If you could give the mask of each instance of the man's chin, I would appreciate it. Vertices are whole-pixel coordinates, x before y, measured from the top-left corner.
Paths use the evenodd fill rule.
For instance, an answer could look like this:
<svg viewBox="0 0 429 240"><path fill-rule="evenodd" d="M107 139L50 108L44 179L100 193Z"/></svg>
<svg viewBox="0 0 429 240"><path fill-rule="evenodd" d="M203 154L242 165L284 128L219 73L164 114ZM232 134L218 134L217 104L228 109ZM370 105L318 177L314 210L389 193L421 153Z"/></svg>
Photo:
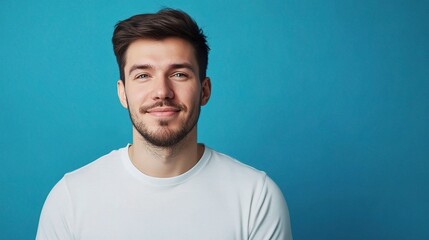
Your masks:
<svg viewBox="0 0 429 240"><path fill-rule="evenodd" d="M165 127L161 127L156 130L150 133L141 133L142 136L146 141L147 142L156 147L161 147L168 148L173 147L179 143L186 135L178 131L174 131L169 128Z"/></svg>
<svg viewBox="0 0 429 240"><path fill-rule="evenodd" d="M162 127L169 127L167 126L171 125L169 121L167 120L160 120L159 122L159 126Z"/></svg>

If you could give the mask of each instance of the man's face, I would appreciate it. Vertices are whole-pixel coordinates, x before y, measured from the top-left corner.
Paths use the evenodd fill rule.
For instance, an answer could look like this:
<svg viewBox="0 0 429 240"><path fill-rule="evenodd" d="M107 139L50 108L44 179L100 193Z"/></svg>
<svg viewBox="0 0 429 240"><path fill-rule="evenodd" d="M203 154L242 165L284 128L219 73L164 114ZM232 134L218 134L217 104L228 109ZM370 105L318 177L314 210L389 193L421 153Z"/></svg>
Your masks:
<svg viewBox="0 0 429 240"><path fill-rule="evenodd" d="M155 146L162 147L171 147L178 143L192 131L196 132L195 130L199 115L201 106L206 104L209 98L211 89L210 81L207 77L200 83L198 66L193 46L186 41L178 38L168 38L163 40L140 39L131 43L126 51L124 72L125 78L125 86L122 81L118 81L118 94L122 105L128 109L133 126L133 134L139 134L148 142Z"/></svg>

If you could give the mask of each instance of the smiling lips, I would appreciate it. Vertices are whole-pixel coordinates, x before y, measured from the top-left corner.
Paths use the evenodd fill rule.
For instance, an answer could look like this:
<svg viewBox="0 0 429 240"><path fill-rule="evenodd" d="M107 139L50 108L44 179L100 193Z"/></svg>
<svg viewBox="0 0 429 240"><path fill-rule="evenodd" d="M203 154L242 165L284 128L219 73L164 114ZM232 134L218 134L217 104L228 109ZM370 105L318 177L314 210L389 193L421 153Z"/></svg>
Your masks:
<svg viewBox="0 0 429 240"><path fill-rule="evenodd" d="M171 116L181 111L180 110L179 108L178 108L166 106L162 106L164 107L156 107L148 109L149 110L145 111L151 115L158 117L166 117Z"/></svg>

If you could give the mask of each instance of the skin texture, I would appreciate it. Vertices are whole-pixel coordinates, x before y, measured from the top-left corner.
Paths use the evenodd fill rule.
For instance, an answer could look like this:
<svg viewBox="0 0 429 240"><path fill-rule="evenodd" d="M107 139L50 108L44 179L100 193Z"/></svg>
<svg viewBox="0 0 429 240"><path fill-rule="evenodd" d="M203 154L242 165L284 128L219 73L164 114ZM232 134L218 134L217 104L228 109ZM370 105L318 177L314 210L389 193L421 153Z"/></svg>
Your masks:
<svg viewBox="0 0 429 240"><path fill-rule="evenodd" d="M167 38L162 40L144 39L137 40L131 43L127 50L125 58L125 84L119 79L118 84L118 94L121 105L128 109L133 126L133 143L129 150L129 155L134 165L145 174L156 177L170 177L180 175L194 166L203 154L204 147L197 144L197 123L201 107L207 103L210 97L211 89L210 79L206 78L200 81L199 77L199 71L194 49L191 44L180 38Z"/></svg>

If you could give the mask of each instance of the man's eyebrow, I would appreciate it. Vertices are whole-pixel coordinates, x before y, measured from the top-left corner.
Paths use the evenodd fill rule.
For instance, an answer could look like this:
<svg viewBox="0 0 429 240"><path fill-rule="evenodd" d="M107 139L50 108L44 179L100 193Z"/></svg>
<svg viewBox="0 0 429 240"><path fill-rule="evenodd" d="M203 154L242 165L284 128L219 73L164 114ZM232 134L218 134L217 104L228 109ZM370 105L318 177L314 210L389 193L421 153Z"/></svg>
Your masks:
<svg viewBox="0 0 429 240"><path fill-rule="evenodd" d="M190 70L195 73L195 70L193 66L189 63L175 63L168 66L170 67L168 68L172 69L176 69L185 68ZM138 69L141 70L146 70L155 68L152 65L148 64L138 64L131 66L131 67L128 73L129 76L133 71L134 71Z"/></svg>
<svg viewBox="0 0 429 240"><path fill-rule="evenodd" d="M142 70L149 69L153 69L153 66L152 66L148 64L141 64L139 65L138 64L131 66L131 67L129 71L129 75L128 73L129 76L134 70L140 69Z"/></svg>
<svg viewBox="0 0 429 240"><path fill-rule="evenodd" d="M171 64L170 67L172 69L176 69L185 68L191 70L193 72L195 72L195 70L191 64L189 63L174 63L176 64Z"/></svg>

